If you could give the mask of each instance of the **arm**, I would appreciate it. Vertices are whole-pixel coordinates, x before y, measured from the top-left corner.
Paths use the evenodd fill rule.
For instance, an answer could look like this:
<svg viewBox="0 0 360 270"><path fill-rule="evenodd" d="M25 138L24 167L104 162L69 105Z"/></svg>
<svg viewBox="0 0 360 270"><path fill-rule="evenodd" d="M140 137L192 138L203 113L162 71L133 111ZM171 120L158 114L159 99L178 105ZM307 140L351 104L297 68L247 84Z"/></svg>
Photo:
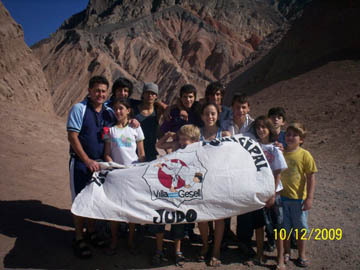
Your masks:
<svg viewBox="0 0 360 270"><path fill-rule="evenodd" d="M283 170L274 170L273 173L275 180L275 191L277 190L278 184L279 186L281 179L280 181L281 177L280 179L281 175L281 171Z"/></svg>
<svg viewBox="0 0 360 270"><path fill-rule="evenodd" d="M188 114L184 107L183 106L180 99L178 98L176 102L177 103L170 106L167 106L166 110L164 112L164 118L166 121L170 121L172 118L170 114L170 113L173 109L178 108L180 112L180 116L183 120L188 121Z"/></svg>
<svg viewBox="0 0 360 270"><path fill-rule="evenodd" d="M176 137L176 133L172 132L167 132L166 134L157 141L156 146L158 148L167 150L168 149L176 149L177 144ZM168 142L166 141L170 138L174 139L172 140L174 141Z"/></svg>
<svg viewBox="0 0 360 270"><path fill-rule="evenodd" d="M168 106L165 110L163 114L165 122L166 121L171 121L172 118L170 114L173 109L177 107L177 105L175 104Z"/></svg>
<svg viewBox="0 0 360 270"><path fill-rule="evenodd" d="M90 159L86 153L85 152L80 142L78 137L79 133L74 131L68 131L68 141L69 141L72 148L80 159L81 159L90 170L92 172L100 170L100 167L98 163L94 160Z"/></svg>
<svg viewBox="0 0 360 270"><path fill-rule="evenodd" d="M228 131L222 131L221 133L223 138L224 137L231 136L231 133Z"/></svg>
<svg viewBox="0 0 360 270"><path fill-rule="evenodd" d="M280 179L281 174L281 170L274 170L273 172L275 183L275 189L274 194L266 203L266 207L269 208L273 206L275 202L276 195L276 191L279 184L281 180Z"/></svg>
<svg viewBox="0 0 360 270"><path fill-rule="evenodd" d="M138 128L140 125L139 121L137 119L133 118L129 120L129 126L134 129Z"/></svg>
<svg viewBox="0 0 360 270"><path fill-rule="evenodd" d="M315 177L314 173L309 173L311 174L306 174L307 184L307 197L304 202L303 205L303 211L311 209L314 196L315 188Z"/></svg>
<svg viewBox="0 0 360 270"><path fill-rule="evenodd" d="M140 162L144 162L145 160L145 156L144 145L143 140L137 142L138 159Z"/></svg>
<svg viewBox="0 0 360 270"><path fill-rule="evenodd" d="M165 111L168 107L168 105L160 100L159 100L155 102L155 104L161 111Z"/></svg>
<svg viewBox="0 0 360 270"><path fill-rule="evenodd" d="M104 147L104 160L108 162L112 162L113 161L111 157L111 146L109 141L106 141Z"/></svg>
<svg viewBox="0 0 360 270"><path fill-rule="evenodd" d="M281 152L284 152L284 145L281 143L277 141L275 141L274 144L277 148L278 147Z"/></svg>

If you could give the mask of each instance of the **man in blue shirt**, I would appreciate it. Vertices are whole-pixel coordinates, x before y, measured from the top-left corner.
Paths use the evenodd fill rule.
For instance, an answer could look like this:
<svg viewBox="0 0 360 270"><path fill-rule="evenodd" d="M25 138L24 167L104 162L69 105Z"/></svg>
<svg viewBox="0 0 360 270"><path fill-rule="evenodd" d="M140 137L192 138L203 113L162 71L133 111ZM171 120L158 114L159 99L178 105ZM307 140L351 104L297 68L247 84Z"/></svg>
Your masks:
<svg viewBox="0 0 360 270"><path fill-rule="evenodd" d="M109 83L106 78L99 76L95 76L90 79L89 83L88 96L81 102L74 105L70 110L67 123L67 127L68 139L70 143L70 184L73 202L78 193L89 183L93 172L100 170L98 160L103 159L104 149L104 143L102 139L102 131L104 126L112 126L115 122L115 117L111 110L104 104L108 94ZM91 251L84 240L83 231L85 218L74 215L75 234L74 249L75 255L82 258L88 258L92 256ZM106 243L98 237L95 232L95 220L87 219L87 235L92 244L98 246L102 246Z"/></svg>

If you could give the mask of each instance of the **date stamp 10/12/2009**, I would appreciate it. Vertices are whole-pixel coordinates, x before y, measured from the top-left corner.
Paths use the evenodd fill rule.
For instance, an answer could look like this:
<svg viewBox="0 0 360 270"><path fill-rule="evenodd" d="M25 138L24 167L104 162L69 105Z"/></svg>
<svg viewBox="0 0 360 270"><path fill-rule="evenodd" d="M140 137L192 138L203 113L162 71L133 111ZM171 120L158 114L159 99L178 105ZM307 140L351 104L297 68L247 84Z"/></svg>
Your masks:
<svg viewBox="0 0 360 270"><path fill-rule="evenodd" d="M312 240L310 239L319 240L341 240L343 235L343 232L341 228L312 228L311 230L301 229L302 230L296 229L292 229L288 232L283 228L281 229L274 229L274 232L275 240L279 239L282 240L290 240L292 233L293 237L297 240Z"/></svg>

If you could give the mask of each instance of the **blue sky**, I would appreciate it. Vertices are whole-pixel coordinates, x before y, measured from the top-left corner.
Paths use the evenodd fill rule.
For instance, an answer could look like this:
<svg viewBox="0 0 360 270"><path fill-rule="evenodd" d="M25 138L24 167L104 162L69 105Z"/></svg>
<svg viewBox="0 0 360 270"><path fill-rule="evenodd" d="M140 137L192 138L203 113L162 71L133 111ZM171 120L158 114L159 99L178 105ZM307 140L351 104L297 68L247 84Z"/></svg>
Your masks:
<svg viewBox="0 0 360 270"><path fill-rule="evenodd" d="M87 6L89 0L1 0L4 5L16 22L22 25L24 32L24 38L29 47L42 39L49 37L49 35L57 30L63 22L74 14L84 10Z"/></svg>

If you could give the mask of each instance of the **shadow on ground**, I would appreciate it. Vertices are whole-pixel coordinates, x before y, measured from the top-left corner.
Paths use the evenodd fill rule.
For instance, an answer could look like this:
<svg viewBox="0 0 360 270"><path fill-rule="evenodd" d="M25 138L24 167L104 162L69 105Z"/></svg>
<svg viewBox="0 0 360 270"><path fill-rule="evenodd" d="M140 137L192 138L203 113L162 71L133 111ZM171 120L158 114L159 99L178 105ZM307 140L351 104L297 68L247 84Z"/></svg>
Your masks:
<svg viewBox="0 0 360 270"><path fill-rule="evenodd" d="M0 201L0 233L8 237L16 238L15 244L5 257L2 263L6 269L20 268L49 269L152 269L151 258L155 250L155 240L153 236L146 234L142 237L138 237L138 246L141 254L135 256L130 254L126 246L126 239L120 239L120 246L116 255L111 257L105 255L104 250L98 249L93 249L93 258L86 260L80 260L74 256L72 251L73 229L71 212L66 209L60 209L53 206L44 204L38 200L21 200L17 201ZM195 261L201 247L200 242L193 244L183 242L183 250L185 255L191 261ZM164 246L170 261L161 264L162 267L167 266L175 266L171 254L173 254L173 245L170 234L167 230L165 237ZM239 263L239 257L237 249L232 249L224 252L226 258L223 262L224 264ZM196 268L196 263L192 265Z"/></svg>

